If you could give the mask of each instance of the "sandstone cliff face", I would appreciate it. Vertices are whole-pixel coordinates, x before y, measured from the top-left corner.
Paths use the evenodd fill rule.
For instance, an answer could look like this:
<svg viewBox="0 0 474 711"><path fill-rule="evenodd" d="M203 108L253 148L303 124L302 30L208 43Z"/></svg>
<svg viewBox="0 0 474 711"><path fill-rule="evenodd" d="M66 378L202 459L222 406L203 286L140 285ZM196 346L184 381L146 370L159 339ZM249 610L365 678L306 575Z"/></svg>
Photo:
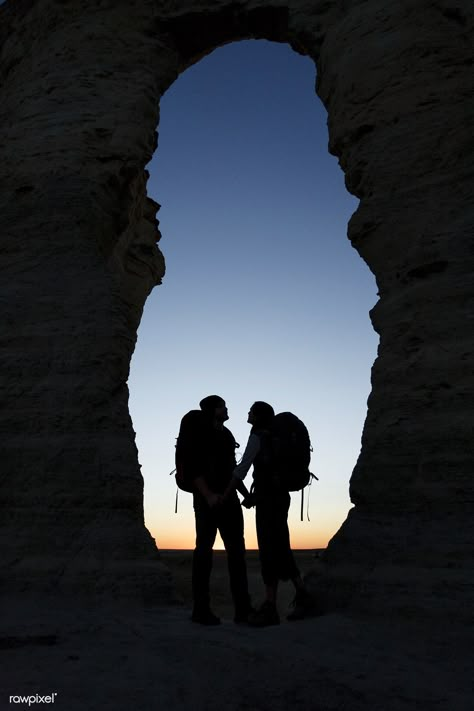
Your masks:
<svg viewBox="0 0 474 711"><path fill-rule="evenodd" d="M225 42L251 37L285 42L314 59L318 72L317 91L329 113L330 150L341 160L348 189L361 200L349 226L349 238L376 276L381 298L370 316L380 339L361 451L350 485L354 509L330 544L324 565L309 580L327 605L349 603L373 608L429 606L433 590L440 591L437 606L468 590L467 564L472 560L472 395L473 389L472 210L472 58L473 12L471 3L437 0L415 3L344 0L315 2L250 0L235 4L228 0L111 2L34 0L10 1L0 7L1 154L0 171L2 302L4 321L2 351L3 395L2 426L2 578L7 589L114 589L164 600L170 593L155 546L143 523L143 487L129 414L126 381L144 301L165 272L156 217L158 206L146 196L146 165L156 147L160 96L186 67Z"/></svg>

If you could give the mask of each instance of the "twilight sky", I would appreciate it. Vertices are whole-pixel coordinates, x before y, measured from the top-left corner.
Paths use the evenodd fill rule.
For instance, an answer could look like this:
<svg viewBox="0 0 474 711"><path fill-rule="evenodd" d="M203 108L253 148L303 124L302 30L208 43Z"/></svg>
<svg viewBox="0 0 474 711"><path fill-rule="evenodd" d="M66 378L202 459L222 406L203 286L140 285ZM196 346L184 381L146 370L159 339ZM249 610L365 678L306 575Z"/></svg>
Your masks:
<svg viewBox="0 0 474 711"><path fill-rule="evenodd" d="M347 240L347 223L359 202L345 190L343 172L328 151L327 113L314 91L315 67L309 58L297 55L289 46L263 41L245 41L224 46L184 72L162 98L158 148L149 167L148 193L162 205L159 216L167 271L162 285L153 291L146 304L129 376L130 407L145 484L145 522L160 548L193 548L194 526L191 495L180 492L178 514L174 513L176 485L168 474L174 468L174 446L181 417L208 394L220 394L227 402L230 418L227 424L244 450L248 436L247 411L254 400L267 400L278 411L291 410L307 424L314 447L312 470L320 479L311 489L309 521L299 522L299 494L293 494L289 520L293 548L324 547L346 517L349 508L348 481L360 450L360 441L370 386L370 370L379 343L367 313L377 300L374 276ZM245 512L247 548L256 548L254 511Z"/></svg>

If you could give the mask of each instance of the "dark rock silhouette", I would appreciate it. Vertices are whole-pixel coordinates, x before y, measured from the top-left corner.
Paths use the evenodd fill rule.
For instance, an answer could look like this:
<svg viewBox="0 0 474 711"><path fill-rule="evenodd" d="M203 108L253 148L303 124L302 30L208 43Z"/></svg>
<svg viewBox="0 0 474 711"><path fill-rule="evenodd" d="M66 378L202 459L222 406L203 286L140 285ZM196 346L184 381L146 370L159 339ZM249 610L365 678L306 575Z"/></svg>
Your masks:
<svg viewBox="0 0 474 711"><path fill-rule="evenodd" d="M472 597L473 402L472 333L472 134L466 118L472 109L472 4L462 0L452 9L444 2L395 3L291 0L277 4L259 0L168 3L159 1L99 3L90 1L10 0L0 8L0 60L2 133L0 170L2 307L1 522L1 580L4 593L69 591L160 602L172 598L170 581L143 521L143 487L128 407L127 376L145 299L164 274L156 216L159 206L146 195L146 166L156 148L159 98L182 71L215 48L234 39L259 38L283 42L314 59L317 69L317 92L329 112L330 151L339 157L349 191L361 199L349 225L349 239L375 275L381 298L370 314L380 340L360 455L349 486L354 507L309 580L325 607L348 606L358 610L465 614Z"/></svg>

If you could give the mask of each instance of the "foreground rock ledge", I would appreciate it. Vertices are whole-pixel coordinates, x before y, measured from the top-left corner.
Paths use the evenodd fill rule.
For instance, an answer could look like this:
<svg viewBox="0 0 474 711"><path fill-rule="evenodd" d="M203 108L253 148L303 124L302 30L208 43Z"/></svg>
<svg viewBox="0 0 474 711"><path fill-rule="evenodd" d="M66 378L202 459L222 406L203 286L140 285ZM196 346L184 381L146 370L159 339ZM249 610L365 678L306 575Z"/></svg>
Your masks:
<svg viewBox="0 0 474 711"><path fill-rule="evenodd" d="M171 711L211 711L253 709L265 711L309 710L327 711L381 709L388 711L437 710L468 711L472 708L471 657L472 637L466 628L442 619L436 625L372 619L336 614L260 630L237 626L227 619L219 628L205 628L189 623L188 613L178 609L142 609L110 605L87 610L80 608L71 612L60 605L53 611L36 610L23 625L13 623L15 608L0 637L0 686L5 702L10 694L57 694L55 702L69 711L100 708L106 711L127 711L131 708L151 709L158 706Z"/></svg>

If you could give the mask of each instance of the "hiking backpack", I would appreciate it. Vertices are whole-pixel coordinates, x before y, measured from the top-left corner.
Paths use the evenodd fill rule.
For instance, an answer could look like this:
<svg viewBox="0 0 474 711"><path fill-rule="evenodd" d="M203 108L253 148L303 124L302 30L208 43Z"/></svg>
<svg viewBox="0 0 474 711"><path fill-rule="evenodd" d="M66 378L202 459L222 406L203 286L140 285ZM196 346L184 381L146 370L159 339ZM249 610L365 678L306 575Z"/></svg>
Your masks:
<svg viewBox="0 0 474 711"><path fill-rule="evenodd" d="M178 489L190 493L194 492L192 480L205 471L211 470L214 465L213 459L209 455L208 447L209 439L209 422L202 410L191 410L182 418L175 451L175 468L170 474L175 474L175 478ZM234 439L230 432L228 432L236 449L240 446Z"/></svg>
<svg viewBox="0 0 474 711"><path fill-rule="evenodd" d="M192 493L193 489L192 485L191 466L196 464L199 449L202 444L202 440L204 428L204 416L202 410L191 410L182 418L178 437L176 442L175 459L175 470L170 474L175 474L176 483L179 489L187 492Z"/></svg>
<svg viewBox="0 0 474 711"><path fill-rule="evenodd" d="M274 461L274 467L275 475L279 483L290 492L302 490L301 503L301 520L303 520L304 488L311 483L313 479L319 479L309 471L312 448L308 431L305 425L297 416L290 412L283 412L275 415L270 427L272 454Z"/></svg>

